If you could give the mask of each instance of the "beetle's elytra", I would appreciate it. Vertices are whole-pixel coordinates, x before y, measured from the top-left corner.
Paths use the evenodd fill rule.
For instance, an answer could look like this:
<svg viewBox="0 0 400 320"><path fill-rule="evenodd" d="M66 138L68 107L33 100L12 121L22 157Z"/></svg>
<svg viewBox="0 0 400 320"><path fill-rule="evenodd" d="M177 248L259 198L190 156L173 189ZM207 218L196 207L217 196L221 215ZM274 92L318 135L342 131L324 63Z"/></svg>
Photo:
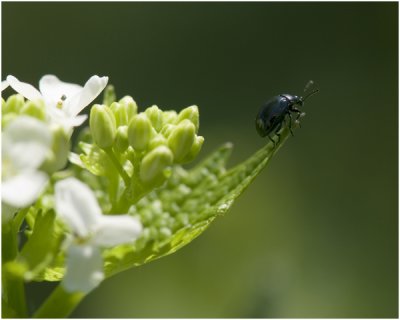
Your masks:
<svg viewBox="0 0 400 320"><path fill-rule="evenodd" d="M274 143L274 147L280 140L280 136L279 132L288 115L289 123L289 130L293 136L292 127L292 113L297 113L296 122L302 114L298 107L302 107L306 99L318 92L318 89L314 89L304 97L288 94L281 94L274 97L263 105L259 111L256 118L255 123L258 134L262 137L268 136L268 138ZM271 136L272 133L279 137L277 142ZM311 80L306 86L305 92L313 83Z"/></svg>

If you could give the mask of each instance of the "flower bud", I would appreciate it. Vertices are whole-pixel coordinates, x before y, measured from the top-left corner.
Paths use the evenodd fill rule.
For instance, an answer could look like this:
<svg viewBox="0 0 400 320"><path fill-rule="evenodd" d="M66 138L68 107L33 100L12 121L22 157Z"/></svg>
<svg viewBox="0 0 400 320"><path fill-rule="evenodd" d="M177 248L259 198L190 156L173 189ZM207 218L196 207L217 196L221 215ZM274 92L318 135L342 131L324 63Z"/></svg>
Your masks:
<svg viewBox="0 0 400 320"><path fill-rule="evenodd" d="M130 122L128 128L128 139L129 143L134 149L138 151L142 151L146 149L151 138L152 132L152 126L145 113L140 113L134 117Z"/></svg>
<svg viewBox="0 0 400 320"><path fill-rule="evenodd" d="M160 133L166 138L168 138L172 132L173 132L176 127L176 125L171 124L168 124L164 125Z"/></svg>
<svg viewBox="0 0 400 320"><path fill-rule="evenodd" d="M119 100L119 103L126 106L129 111L128 114L129 112L130 117L132 117L137 114L138 108L137 104L131 96L124 96L123 98Z"/></svg>
<svg viewBox="0 0 400 320"><path fill-rule="evenodd" d="M128 138L128 127L126 126L121 126L117 128L116 140L115 141L115 146L118 151L122 153L123 152L127 149L129 145Z"/></svg>
<svg viewBox="0 0 400 320"><path fill-rule="evenodd" d="M2 103L2 114L11 113L19 113L25 102L24 98L23 96L19 94L14 94L16 95L11 95L3 105Z"/></svg>
<svg viewBox="0 0 400 320"><path fill-rule="evenodd" d="M177 125L170 135L168 139L168 145L174 155L174 161L178 163L181 162L190 151L195 138L195 127L193 123L189 120L185 119Z"/></svg>
<svg viewBox="0 0 400 320"><path fill-rule="evenodd" d="M127 125L129 120L128 115L125 109L121 104L117 102L113 102L110 106L110 108L113 113L116 120L116 125L117 127L125 125Z"/></svg>
<svg viewBox="0 0 400 320"><path fill-rule="evenodd" d="M107 148L112 146L114 142L116 135L116 122L115 117L113 113L110 108L104 105L95 104L91 109L89 122L93 140L100 148Z"/></svg>
<svg viewBox="0 0 400 320"><path fill-rule="evenodd" d="M42 166L42 170L50 174L54 172L64 168L68 162L68 158L70 150L70 142L69 135L64 131L63 126L55 125L51 127L52 136L52 140L51 155L47 157L45 161Z"/></svg>
<svg viewBox="0 0 400 320"><path fill-rule="evenodd" d="M148 149L151 150L159 146L163 146L161 145L167 146L167 141L165 137L161 134L156 134L151 140L149 144Z"/></svg>
<svg viewBox="0 0 400 320"><path fill-rule="evenodd" d="M171 124L175 123L178 117L178 115L176 111L175 110L172 110L168 111L164 111L163 114L163 120L164 126L169 123Z"/></svg>
<svg viewBox="0 0 400 320"><path fill-rule="evenodd" d="M182 162L183 163L187 163L193 161L197 156L201 149L204 142L204 137L200 136L196 136L190 151L189 152L185 157Z"/></svg>
<svg viewBox="0 0 400 320"><path fill-rule="evenodd" d="M199 126L199 114L198 107L194 105L192 106L190 106L182 110L181 111L178 116L177 123L179 123L184 120L187 119L191 121L194 124L196 133L198 132Z"/></svg>
<svg viewBox="0 0 400 320"><path fill-rule="evenodd" d="M158 146L147 154L142 160L140 170L140 177L143 183L147 185L153 186L157 186L161 184L165 179L164 170L172 164L173 160L173 155L171 151L168 147L164 146Z"/></svg>
<svg viewBox="0 0 400 320"><path fill-rule="evenodd" d="M130 146L129 145L126 151L126 156L127 160L131 162L132 163L134 163L136 155L135 156L135 152L134 149Z"/></svg>
<svg viewBox="0 0 400 320"><path fill-rule="evenodd" d="M113 85L107 85L107 86L104 91L104 95L103 104L110 106L114 101L115 103L116 99L115 89Z"/></svg>
<svg viewBox="0 0 400 320"><path fill-rule="evenodd" d="M120 100L124 102L116 102L112 103L110 107L113 112L116 119L116 121L117 127L121 126L128 125L133 116L137 114L137 108L136 104L131 97L126 97L125 100Z"/></svg>
<svg viewBox="0 0 400 320"><path fill-rule="evenodd" d="M161 129L163 125L163 112L155 105L153 105L153 106L146 109L145 112L148 118L151 122L156 131L159 132Z"/></svg>
<svg viewBox="0 0 400 320"><path fill-rule="evenodd" d="M44 102L40 100L36 101L27 101L23 106L20 111L20 113L26 115L31 116L40 120L45 120L46 118L46 108Z"/></svg>

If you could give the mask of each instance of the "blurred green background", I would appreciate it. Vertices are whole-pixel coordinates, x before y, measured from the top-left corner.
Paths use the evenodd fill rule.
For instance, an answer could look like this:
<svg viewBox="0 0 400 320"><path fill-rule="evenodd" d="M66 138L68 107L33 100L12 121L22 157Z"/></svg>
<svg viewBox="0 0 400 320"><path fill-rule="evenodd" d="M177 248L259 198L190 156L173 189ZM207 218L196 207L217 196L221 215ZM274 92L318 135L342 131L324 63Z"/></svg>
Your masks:
<svg viewBox="0 0 400 320"><path fill-rule="evenodd" d="M258 137L254 127L254 116L264 101L279 93L301 94L307 80L313 79L321 91L306 103L303 125L272 160L266 171L262 172L225 217L219 219L198 239L173 255L118 275L108 280L86 298L74 313L74 317L275 317L398 317L398 3L336 3L2 3L2 80L8 73L36 85L43 74L52 73L65 81L83 84L93 74L108 75L119 96L131 94L142 109L155 103L163 109L181 109L192 104L199 104L201 115L200 133L206 137L201 158L228 140L236 145L229 165L234 165L248 157L268 141ZM31 284L27 289L34 309L53 286L44 284Z"/></svg>

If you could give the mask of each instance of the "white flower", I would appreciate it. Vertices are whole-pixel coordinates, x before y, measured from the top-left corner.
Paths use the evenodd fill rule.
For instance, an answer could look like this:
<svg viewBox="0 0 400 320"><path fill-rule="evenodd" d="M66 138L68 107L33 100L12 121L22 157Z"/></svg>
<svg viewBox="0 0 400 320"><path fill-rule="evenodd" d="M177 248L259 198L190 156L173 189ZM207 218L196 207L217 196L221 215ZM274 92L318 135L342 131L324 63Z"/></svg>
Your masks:
<svg viewBox="0 0 400 320"><path fill-rule="evenodd" d="M66 274L63 280L63 285L66 290L70 292L74 292L78 291L86 293L97 287L104 278L103 265L100 248L113 246L133 241L139 236L142 230L142 225L138 220L128 215L103 215L94 194L90 188L75 178L67 178L56 183L55 188L55 208L58 215L63 220L73 233L75 241L67 247L67 265Z"/></svg>
<svg viewBox="0 0 400 320"><path fill-rule="evenodd" d="M1 91L5 90L9 85L7 81L5 80L6 81L2 81L1 84Z"/></svg>
<svg viewBox="0 0 400 320"><path fill-rule="evenodd" d="M34 118L25 116L20 116L11 122L5 129L2 135L2 203L15 208L26 207L35 201L43 190L49 177L43 172L38 169L45 159L51 147L52 137L50 130L46 124Z"/></svg>
<svg viewBox="0 0 400 320"><path fill-rule="evenodd" d="M107 85L108 77L100 77L96 75L91 77L86 83L84 87L74 84L62 82L55 75L46 75L41 78L39 82L39 86L40 92L31 85L20 81L12 75L8 75L6 81L15 91L19 93L27 99L33 101L41 99L45 101L47 107L47 111L52 121L62 125L67 129L72 127L81 125L87 117L87 115L78 115L81 111L93 101Z"/></svg>

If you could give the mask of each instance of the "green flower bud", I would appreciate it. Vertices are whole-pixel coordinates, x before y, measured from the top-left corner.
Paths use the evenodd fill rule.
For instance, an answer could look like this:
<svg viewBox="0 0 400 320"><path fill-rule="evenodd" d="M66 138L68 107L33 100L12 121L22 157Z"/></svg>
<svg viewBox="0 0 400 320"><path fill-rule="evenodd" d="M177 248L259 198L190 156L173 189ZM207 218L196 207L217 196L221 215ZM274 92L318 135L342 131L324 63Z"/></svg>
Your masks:
<svg viewBox="0 0 400 320"><path fill-rule="evenodd" d="M116 98L115 89L113 85L107 85L107 86L104 91L104 93L103 104L109 106L114 102L116 101Z"/></svg>
<svg viewBox="0 0 400 320"><path fill-rule="evenodd" d="M128 128L128 139L129 143L134 149L138 151L142 151L146 149L151 138L152 134L152 126L145 113L140 113L133 118L130 122Z"/></svg>
<svg viewBox="0 0 400 320"><path fill-rule="evenodd" d="M1 97L1 107L3 111L6 105L6 101Z"/></svg>
<svg viewBox="0 0 400 320"><path fill-rule="evenodd" d="M153 105L153 106L146 109L145 112L148 118L151 122L156 131L159 132L161 129L163 125L163 112L155 105Z"/></svg>
<svg viewBox="0 0 400 320"><path fill-rule="evenodd" d="M110 108L104 105L95 104L91 109L89 122L93 140L100 148L107 148L112 146L114 142L116 135L116 122L115 117L113 113Z"/></svg>
<svg viewBox="0 0 400 320"><path fill-rule="evenodd" d="M16 95L11 95L7 100L5 104L2 104L2 114L11 113L16 113L18 114L25 103L24 97L23 96L19 94L14 94Z"/></svg>
<svg viewBox="0 0 400 320"><path fill-rule="evenodd" d="M182 162L183 163L187 163L192 161L196 158L200 151L204 142L204 137L200 136L196 136L190 151L189 152L185 157Z"/></svg>
<svg viewBox="0 0 400 320"><path fill-rule="evenodd" d="M140 170L140 177L143 183L149 186L157 186L163 183L165 179L164 170L168 167L172 165L173 161L173 155L171 151L168 147L164 146L158 146L158 147L149 152L142 160Z"/></svg>
<svg viewBox="0 0 400 320"><path fill-rule="evenodd" d="M115 146L118 151L122 153L123 152L127 149L129 145L128 138L128 127L126 126L121 126L117 128L117 132L116 137Z"/></svg>
<svg viewBox="0 0 400 320"><path fill-rule="evenodd" d="M116 125L117 127L125 125L129 124L128 123L128 115L122 105L117 102L113 102L110 106L110 108L112 111L116 120Z"/></svg>
<svg viewBox="0 0 400 320"><path fill-rule="evenodd" d="M119 100L119 103L126 106L129 111L128 114L129 112L130 117L132 117L137 114L138 108L137 104L131 96L126 96Z"/></svg>
<svg viewBox="0 0 400 320"><path fill-rule="evenodd" d="M45 101L39 100L37 101L27 101L23 106L20 111L20 113L26 115L34 117L40 120L45 120L46 118L46 108L44 102Z"/></svg>
<svg viewBox="0 0 400 320"><path fill-rule="evenodd" d="M199 114L198 107L194 105L192 106L190 106L182 110L181 111L178 116L177 123L179 123L184 120L187 119L191 121L194 124L196 133L198 132L199 126Z"/></svg>
<svg viewBox="0 0 400 320"><path fill-rule="evenodd" d="M117 127L122 126L128 125L133 116L137 115L137 107L135 103L132 98L132 102L129 102L126 98L124 103L120 103L116 102L112 103L110 107L114 114L116 119Z"/></svg>
<svg viewBox="0 0 400 320"><path fill-rule="evenodd" d="M57 125L51 126L52 138L52 143L51 154L47 158L43 164L42 169L46 172L50 174L54 172L64 168L68 162L68 158L70 150L70 139L68 133L67 135L62 126Z"/></svg>
<svg viewBox="0 0 400 320"><path fill-rule="evenodd" d="M165 239L169 238L172 234L172 231L167 227L161 227L159 231L159 235L161 239Z"/></svg>
<svg viewBox="0 0 400 320"><path fill-rule="evenodd" d="M174 155L174 162L180 163L190 151L195 138L195 127L193 123L189 120L185 119L177 125L170 135L168 139L168 145Z"/></svg>
<svg viewBox="0 0 400 320"><path fill-rule="evenodd" d="M159 146L163 146L161 145L167 146L167 141L165 137L161 134L156 134L151 140L149 144L148 149L151 150Z"/></svg>
<svg viewBox="0 0 400 320"><path fill-rule="evenodd" d="M160 133L166 138L168 138L173 131L176 127L176 125L171 124L167 124L165 125L164 125Z"/></svg>
<svg viewBox="0 0 400 320"><path fill-rule="evenodd" d="M134 163L135 159L135 153L134 149L130 146L129 146L126 151L126 156L128 161L131 161L129 162Z"/></svg>
<svg viewBox="0 0 400 320"><path fill-rule="evenodd" d="M175 110L171 110L169 111L164 111L163 114L163 120L164 124L168 124L168 123L172 124L175 123L178 117L178 115L176 111Z"/></svg>

